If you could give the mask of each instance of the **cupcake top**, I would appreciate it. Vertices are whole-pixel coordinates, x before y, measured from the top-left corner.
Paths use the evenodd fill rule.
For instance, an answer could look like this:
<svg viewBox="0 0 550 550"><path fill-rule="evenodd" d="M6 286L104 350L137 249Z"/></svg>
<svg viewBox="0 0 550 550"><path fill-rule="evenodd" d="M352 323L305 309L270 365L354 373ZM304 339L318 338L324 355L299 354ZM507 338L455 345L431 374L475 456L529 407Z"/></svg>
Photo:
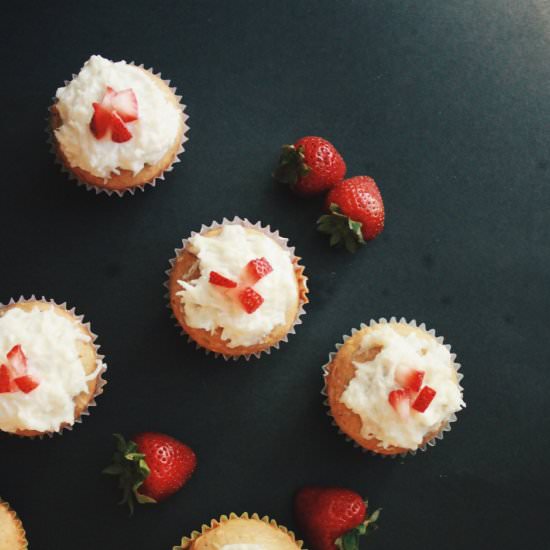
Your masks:
<svg viewBox="0 0 550 550"><path fill-rule="evenodd" d="M434 337L417 329L404 333L391 324L380 324L367 329L354 356L355 374L340 398L341 403L361 417L361 436L367 439L377 438L383 448L396 447L414 450L420 446L428 434L437 433L445 422L456 412L465 406L450 350Z"/></svg>
<svg viewBox="0 0 550 550"><path fill-rule="evenodd" d="M26 550L28 546L24 530L20 520L8 504L0 499L0 550Z"/></svg>
<svg viewBox="0 0 550 550"><path fill-rule="evenodd" d="M52 304L42 304L26 310L15 305L0 315L0 430L12 432L31 430L41 432L58 431L63 424L73 424L75 417L75 399L80 393L88 391L87 381L97 376L102 361L97 360L97 369L88 376L79 349L81 344L91 345L92 339L86 329L76 320L57 311L58 307Z"/></svg>
<svg viewBox="0 0 550 550"><path fill-rule="evenodd" d="M195 532L190 539L184 539L181 546L175 549L198 550L295 550L301 548L301 542L295 540L294 535L283 527L278 526L275 521L270 521L266 518L260 518L255 513L251 518L246 514L240 517L233 514L228 518L223 516L219 521L213 521L210 527L204 526L201 534Z"/></svg>
<svg viewBox="0 0 550 550"><path fill-rule="evenodd" d="M218 230L202 235L198 234L188 240L188 250L197 256L199 262L193 267L201 273L196 279L177 281L182 289L177 293L184 308L186 322L189 326L213 332L218 328L222 329L221 338L227 342L228 347L251 346L260 343L275 327L286 324L289 313L295 311L300 296L291 253L272 238L259 230L235 224L226 224Z"/></svg>
<svg viewBox="0 0 550 550"><path fill-rule="evenodd" d="M135 175L147 164L151 165L160 161L176 141L182 122L182 113L168 89L160 79L142 68L128 64L124 61L114 62L94 54L84 65L80 72L65 86L56 91L56 107L63 123L54 133L70 165L76 166L98 177L108 178L111 173L118 174L120 169L131 170ZM108 116L114 110L117 114L117 127L109 125L110 131L102 136L100 124L102 115ZM107 114L95 103L108 108ZM94 135L92 119L97 122Z"/></svg>

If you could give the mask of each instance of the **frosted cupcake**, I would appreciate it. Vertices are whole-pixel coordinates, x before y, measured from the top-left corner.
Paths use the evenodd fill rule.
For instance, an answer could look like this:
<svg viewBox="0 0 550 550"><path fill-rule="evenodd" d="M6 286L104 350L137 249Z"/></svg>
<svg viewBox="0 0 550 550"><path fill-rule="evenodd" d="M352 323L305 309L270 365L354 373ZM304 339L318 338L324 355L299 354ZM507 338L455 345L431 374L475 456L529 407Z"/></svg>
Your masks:
<svg viewBox="0 0 550 550"><path fill-rule="evenodd" d="M147 70L124 61L114 62L94 54L73 79L57 91L54 105L50 109L54 144L58 157L62 163L79 181L92 186L97 190L121 193L152 183L171 167L180 152L186 129L184 109L171 87L158 76Z"/></svg>
<svg viewBox="0 0 550 550"><path fill-rule="evenodd" d="M203 525L200 532L195 531L188 537L184 537L179 546L174 546L172 550L294 550L302 548L302 541L296 540L294 533L266 517L261 518L256 514L250 516L246 513L240 516L232 513L229 517L223 516L218 520L212 520L210 525Z"/></svg>
<svg viewBox="0 0 550 550"><path fill-rule="evenodd" d="M28 548L28 544L23 526L16 514L10 507L7 502L4 502L0 497L0 550L25 550Z"/></svg>
<svg viewBox="0 0 550 550"><path fill-rule="evenodd" d="M459 381L462 377L457 373L458 367L448 346L443 345L442 338L437 338L432 331L426 331L424 325L408 324L403 320L397 322L393 319L388 323L371 321L370 326L364 326L346 339L324 368L325 388L331 415L339 429L358 445L375 453L387 455L403 454L435 443L435 439L442 437L442 432L450 429L449 424L456 419L455 414L465 406Z"/></svg>
<svg viewBox="0 0 550 550"><path fill-rule="evenodd" d="M0 430L21 436L33 437L58 432L73 425L89 409L104 383L101 377L105 367L94 343L95 337L81 319L63 307L47 301L31 299L0 307Z"/></svg>
<svg viewBox="0 0 550 550"><path fill-rule="evenodd" d="M177 257L173 260L168 285L172 310L178 322L191 339L207 350L229 357L257 355L279 345L294 329L307 301L307 280L294 252L278 234L235 217L233 221L202 228L201 232L184 241L184 247L176 251Z"/></svg>

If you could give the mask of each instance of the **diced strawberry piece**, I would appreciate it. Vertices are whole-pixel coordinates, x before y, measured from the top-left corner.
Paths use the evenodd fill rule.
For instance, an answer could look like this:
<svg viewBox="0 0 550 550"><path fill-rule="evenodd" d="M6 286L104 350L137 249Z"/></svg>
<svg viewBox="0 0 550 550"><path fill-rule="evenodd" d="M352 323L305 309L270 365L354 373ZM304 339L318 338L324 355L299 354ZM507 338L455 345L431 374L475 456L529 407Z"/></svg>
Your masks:
<svg viewBox="0 0 550 550"><path fill-rule="evenodd" d="M14 381L17 386L21 391L25 393L29 393L35 389L39 386L39 382L30 376L26 375L17 378L16 377Z"/></svg>
<svg viewBox="0 0 550 550"><path fill-rule="evenodd" d="M107 85L106 90L106 91L103 98L101 102L102 106L104 107L110 111L113 109L113 101L117 94L115 90L111 87Z"/></svg>
<svg viewBox="0 0 550 550"><path fill-rule="evenodd" d="M111 131L112 129L111 137L112 141L118 143L122 143L127 141L131 139L132 135L126 126L124 122L117 112L114 111L110 113L111 121Z"/></svg>
<svg viewBox="0 0 550 550"><path fill-rule="evenodd" d="M109 130L111 126L111 119L112 119L110 110L106 109L102 104L98 103L93 103L94 113L90 123L90 129L94 135L98 140L102 138L106 135Z"/></svg>
<svg viewBox="0 0 550 550"><path fill-rule="evenodd" d="M414 402L412 407L419 412L423 413L428 407L432 401L436 394L435 390L428 386L424 386Z"/></svg>
<svg viewBox="0 0 550 550"><path fill-rule="evenodd" d="M25 374L27 369L27 359L22 349L21 345L16 345L6 355L8 363L12 370L13 376L21 376Z"/></svg>
<svg viewBox="0 0 550 550"><path fill-rule="evenodd" d="M251 287L246 287L239 293L239 298L243 307L248 314L251 314L255 311L261 306L264 301L263 297Z"/></svg>
<svg viewBox="0 0 550 550"><path fill-rule="evenodd" d="M0 367L0 393L8 393L12 391L11 386L11 378L9 370L6 365L2 364Z"/></svg>
<svg viewBox="0 0 550 550"><path fill-rule="evenodd" d="M252 260L246 266L248 274L252 277L253 281L256 282L273 271L272 267L265 257Z"/></svg>
<svg viewBox="0 0 550 550"><path fill-rule="evenodd" d="M406 367L399 367L396 372L395 380L400 386L413 392L417 392L420 390L424 376L424 371L419 370Z"/></svg>
<svg viewBox="0 0 550 550"><path fill-rule="evenodd" d="M112 107L114 111L116 111L124 122L129 122L137 120L139 118L137 97L132 89L127 89L116 93L112 101Z"/></svg>
<svg viewBox="0 0 550 550"><path fill-rule="evenodd" d="M401 419L405 420L409 417L410 413L410 395L408 390L404 389L398 389L390 392L388 398L390 404L394 409L400 417Z"/></svg>
<svg viewBox="0 0 550 550"><path fill-rule="evenodd" d="M229 288L233 288L237 287L237 283L225 277L217 272L211 270L209 277L209 282L214 285Z"/></svg>

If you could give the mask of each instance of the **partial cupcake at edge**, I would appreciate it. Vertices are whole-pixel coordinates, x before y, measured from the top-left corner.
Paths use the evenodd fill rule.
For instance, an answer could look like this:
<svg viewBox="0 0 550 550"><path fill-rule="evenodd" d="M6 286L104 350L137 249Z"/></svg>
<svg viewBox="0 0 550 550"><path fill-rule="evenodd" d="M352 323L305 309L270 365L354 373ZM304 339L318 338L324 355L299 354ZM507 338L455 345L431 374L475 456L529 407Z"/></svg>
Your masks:
<svg viewBox="0 0 550 550"><path fill-rule="evenodd" d="M296 550L302 548L302 541L296 539L294 533L281 526L274 520L254 514L250 515L245 513L240 516L233 514L212 520L209 525L203 525L200 531L195 531L189 537L184 537L179 546L174 546L172 550L285 550Z"/></svg>
<svg viewBox="0 0 550 550"><path fill-rule="evenodd" d="M102 375L106 368L95 344L95 337L88 324L84 324L81 316L77 316L74 311L50 301L31 298L0 306L0 430L23 437L37 437L62 432L65 428L70 428L88 412L88 408L95 404L95 397L101 393L104 382Z"/></svg>
<svg viewBox="0 0 550 550"><path fill-rule="evenodd" d="M0 498L0 550L27 550L28 544L25 531L19 518L15 512L10 508L9 504Z"/></svg>
<svg viewBox="0 0 550 550"><path fill-rule="evenodd" d="M436 337L433 330L426 330L424 325L417 326L415 322L397 321L392 318L389 322L381 320L352 332L330 357L329 363L324 366L324 390L333 420L342 433L365 450L382 455L400 455L426 449L426 445L434 445L450 427L450 423L457 419L455 414L465 407L462 388L459 383L462 378L454 356L441 337Z"/></svg>
<svg viewBox="0 0 550 550"><path fill-rule="evenodd" d="M96 190L119 194L152 184L173 166L181 152L187 129L184 107L168 83L150 70L122 61L114 62L94 54L71 81L57 90L54 103L50 109L53 145L59 161L77 180Z"/></svg>
<svg viewBox="0 0 550 550"><path fill-rule="evenodd" d="M271 230L238 218L231 221L226 220L221 224L215 223L192 235L176 253L169 275L168 283L170 303L174 316L185 333L200 347L228 358L257 356L279 346L300 322L300 317L304 312L303 307L308 301L307 279L293 248L288 247L287 241Z"/></svg>

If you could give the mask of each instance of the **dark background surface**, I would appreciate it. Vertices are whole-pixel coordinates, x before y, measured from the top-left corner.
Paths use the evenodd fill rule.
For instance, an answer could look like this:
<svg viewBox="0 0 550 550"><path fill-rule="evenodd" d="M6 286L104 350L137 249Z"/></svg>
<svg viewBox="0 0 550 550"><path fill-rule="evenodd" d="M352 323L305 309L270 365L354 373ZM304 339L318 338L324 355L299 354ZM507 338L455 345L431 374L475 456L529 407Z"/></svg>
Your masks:
<svg viewBox="0 0 550 550"><path fill-rule="evenodd" d="M2 210L0 218L1 300L34 293L72 304L91 321L108 362L108 384L95 409L73 432L42 441L0 436L0 495L12 503L24 521L32 550L107 549L166 550L203 522L226 512L258 511L292 527L292 493L303 484L341 484L367 494L373 506L382 506L381 528L364 547L383 549L546 548L550 457L548 290L550 282L550 157L548 131L550 111L550 2L541 0L265 1L232 0L149 3L23 3L5 8L0 19ZM193 349L172 325L162 287L168 262L181 238L205 223L237 215L271 224L294 243L310 275L311 301L304 324L281 350L258 361L225 363ZM418 319L445 336L463 364L466 409L445 439L427 452L401 461L365 456L335 432L322 406L320 367L342 334L366 320L394 315ZM94 53L150 65L172 80L188 105L190 136L182 161L159 187L121 199L88 192L68 181L55 164L45 142L44 117L54 91ZM307 133L331 138L346 159L349 175L370 174L378 181L385 201L387 225L381 237L354 256L331 249L314 227L321 201L304 202L275 186L269 179L280 145ZM139 509L132 519L119 507L113 481L100 475L113 449L112 432L132 433L148 429L168 432L192 446L199 456L198 470L186 487L164 505Z"/></svg>

